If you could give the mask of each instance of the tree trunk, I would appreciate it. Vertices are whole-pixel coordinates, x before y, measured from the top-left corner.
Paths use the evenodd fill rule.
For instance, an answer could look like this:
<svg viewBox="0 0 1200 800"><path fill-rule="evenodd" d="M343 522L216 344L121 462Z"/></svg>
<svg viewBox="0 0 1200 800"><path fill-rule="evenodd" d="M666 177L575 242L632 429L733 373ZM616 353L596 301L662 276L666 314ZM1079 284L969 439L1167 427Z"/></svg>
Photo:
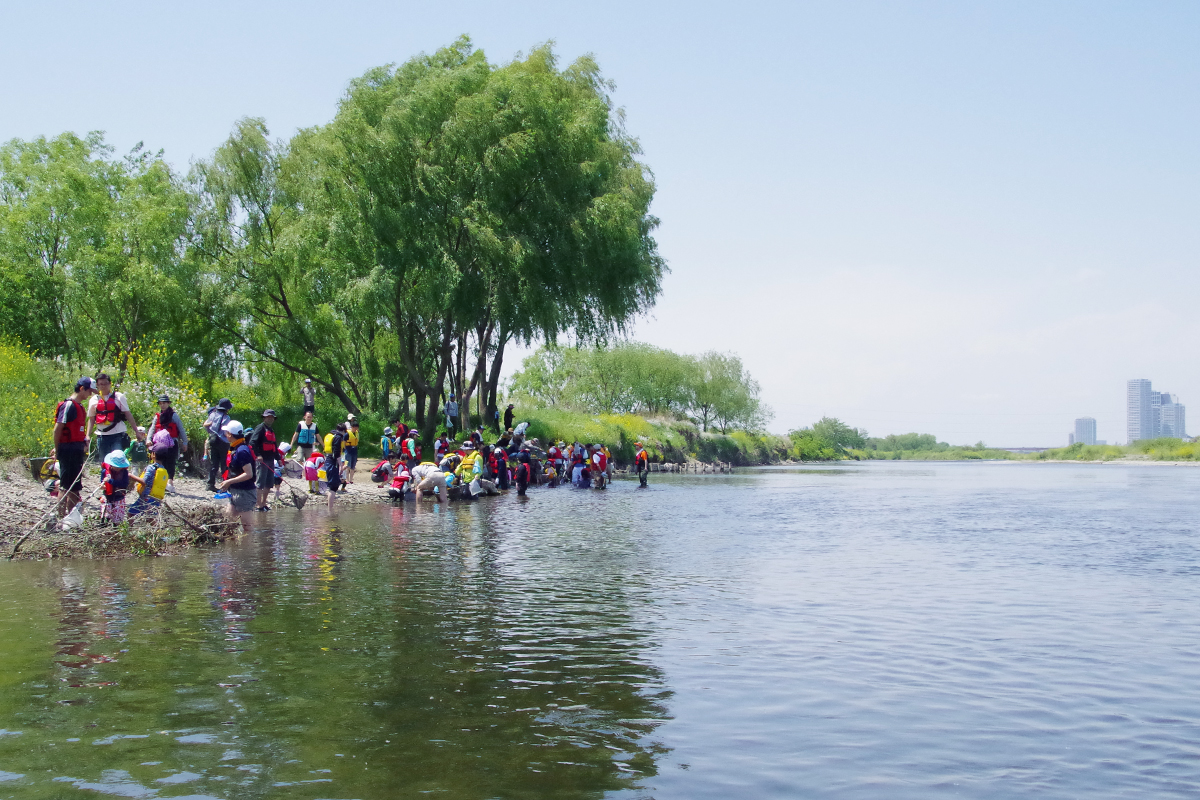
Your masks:
<svg viewBox="0 0 1200 800"><path fill-rule="evenodd" d="M497 403L498 386L505 348L509 335L502 327L497 338L496 350L486 384L485 389L487 407L486 412L488 422L496 427L496 431L500 431L500 424L497 417L498 408Z"/></svg>

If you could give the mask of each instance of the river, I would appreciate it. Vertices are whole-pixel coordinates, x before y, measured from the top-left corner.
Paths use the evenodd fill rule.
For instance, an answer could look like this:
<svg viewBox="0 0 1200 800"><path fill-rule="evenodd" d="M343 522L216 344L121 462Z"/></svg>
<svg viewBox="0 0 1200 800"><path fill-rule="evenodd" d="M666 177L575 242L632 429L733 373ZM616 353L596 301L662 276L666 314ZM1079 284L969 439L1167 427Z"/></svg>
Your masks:
<svg viewBox="0 0 1200 800"><path fill-rule="evenodd" d="M1200 791L1200 553L1197 526L1200 469L1164 466L877 462L836 466L747 470L731 475L655 476L648 491L621 480L609 490L541 489L442 509L414 506L272 512L238 543L179 557L140 560L12 563L0 567L0 797L388 798L424 795L452 798L662 798L1195 797Z"/></svg>

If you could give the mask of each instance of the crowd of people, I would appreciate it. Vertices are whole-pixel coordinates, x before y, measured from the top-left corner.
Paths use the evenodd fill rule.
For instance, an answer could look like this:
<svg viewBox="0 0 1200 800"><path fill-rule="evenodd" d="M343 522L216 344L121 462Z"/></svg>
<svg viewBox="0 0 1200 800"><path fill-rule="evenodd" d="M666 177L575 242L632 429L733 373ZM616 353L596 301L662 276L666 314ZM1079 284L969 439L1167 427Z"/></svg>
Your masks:
<svg viewBox="0 0 1200 800"><path fill-rule="evenodd" d="M607 488L615 470L611 452L603 444L557 441L544 447L537 438L527 438L529 422L513 425L514 405L505 408L501 435L490 443L482 426L457 439L458 407L451 394L445 406L446 431L434 441L429 458L424 457L418 431L393 418L378 443L383 457L370 471L371 482L381 485L387 499L410 500L429 495L438 503L505 492L514 486L521 497L534 485ZM114 390L108 374L80 378L72 395L57 404L53 436L62 516L80 503L83 473L91 457L101 463L102 518L117 522L160 506L166 495L175 492L174 479L180 454L188 449L187 431L169 396L162 395L148 428L139 426L123 393ZM324 494L332 511L337 497L355 482L361 429L354 413L323 434L315 416L315 392L309 379L302 388L303 414L287 442L275 432L276 412L268 408L252 430L233 418L233 401L224 397L209 409L203 424L207 488L228 503L230 514L270 510L272 490L278 503L285 477L303 477L311 494ZM641 442L635 443L635 466L641 485L646 487L650 460ZM140 475L133 473L133 463L148 463Z"/></svg>

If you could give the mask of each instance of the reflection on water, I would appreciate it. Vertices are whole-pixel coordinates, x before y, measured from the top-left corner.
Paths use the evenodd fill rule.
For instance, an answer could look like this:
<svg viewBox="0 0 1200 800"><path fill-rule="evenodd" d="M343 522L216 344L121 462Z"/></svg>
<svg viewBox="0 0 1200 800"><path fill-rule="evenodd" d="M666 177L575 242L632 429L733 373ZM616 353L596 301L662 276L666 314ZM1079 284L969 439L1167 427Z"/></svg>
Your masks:
<svg viewBox="0 0 1200 800"><path fill-rule="evenodd" d="M1200 624L1194 609L1200 573L1200 469L1024 464L913 464L892 462L712 475L654 475L648 492L622 480L605 493L560 488L442 508L425 505L263 515L262 528L233 546L185 557L143 561L12 564L0 569L0 798L9 797L389 798L431 793L454 798L661 798L1196 797L1200 792Z"/></svg>
<svg viewBox="0 0 1200 800"><path fill-rule="evenodd" d="M628 529L616 528L583 548L544 546L556 535L552 516L543 516L532 539L518 529L521 518L481 504L448 513L387 507L340 515L333 526L324 514L295 514L227 549L174 560L15 565L4 576L3 718L12 734L0 740L0 796L61 797L70 790L126 797L206 796L225 797L388 797L434 791L456 797L517 796L591 797L636 785L655 771L654 727L664 718L665 689L652 660L653 642L642 618L645 596L627 590L619 552Z"/></svg>

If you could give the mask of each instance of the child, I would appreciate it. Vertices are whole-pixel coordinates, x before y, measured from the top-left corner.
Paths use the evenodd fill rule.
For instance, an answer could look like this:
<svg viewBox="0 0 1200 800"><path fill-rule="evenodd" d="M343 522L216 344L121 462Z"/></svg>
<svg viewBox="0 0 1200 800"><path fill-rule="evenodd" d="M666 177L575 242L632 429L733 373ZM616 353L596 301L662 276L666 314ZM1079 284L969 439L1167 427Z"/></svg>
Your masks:
<svg viewBox="0 0 1200 800"><path fill-rule="evenodd" d="M100 518L109 520L115 524L123 522L127 517L126 496L131 482L143 487L142 479L129 475L130 463L124 453L118 450L110 452L104 459L102 484L103 500Z"/></svg>
<svg viewBox="0 0 1200 800"><path fill-rule="evenodd" d="M548 482L550 488L556 488L558 485L558 476L555 467L555 463L553 459L548 459L545 464L544 471L544 475Z"/></svg>
<svg viewBox="0 0 1200 800"><path fill-rule="evenodd" d="M325 461L323 455L317 451L313 451L304 464L304 477L308 481L310 494L319 494L319 488L320 472L323 470Z"/></svg>
<svg viewBox="0 0 1200 800"><path fill-rule="evenodd" d="M395 470L388 493L390 498L396 500L400 500L404 499L408 485L411 481L411 474L407 468L401 463L397 462Z"/></svg>
<svg viewBox="0 0 1200 800"><path fill-rule="evenodd" d="M165 495L169 477L166 468L158 464L155 450L149 450L149 463L138 482L140 486L139 495L133 505L128 507L127 515L131 517L159 508Z"/></svg>
<svg viewBox="0 0 1200 800"><path fill-rule="evenodd" d="M280 500L280 496L286 462L286 456L291 447L290 443L284 442L278 445L280 457L276 462L274 469L274 475L275 497L277 504Z"/></svg>

